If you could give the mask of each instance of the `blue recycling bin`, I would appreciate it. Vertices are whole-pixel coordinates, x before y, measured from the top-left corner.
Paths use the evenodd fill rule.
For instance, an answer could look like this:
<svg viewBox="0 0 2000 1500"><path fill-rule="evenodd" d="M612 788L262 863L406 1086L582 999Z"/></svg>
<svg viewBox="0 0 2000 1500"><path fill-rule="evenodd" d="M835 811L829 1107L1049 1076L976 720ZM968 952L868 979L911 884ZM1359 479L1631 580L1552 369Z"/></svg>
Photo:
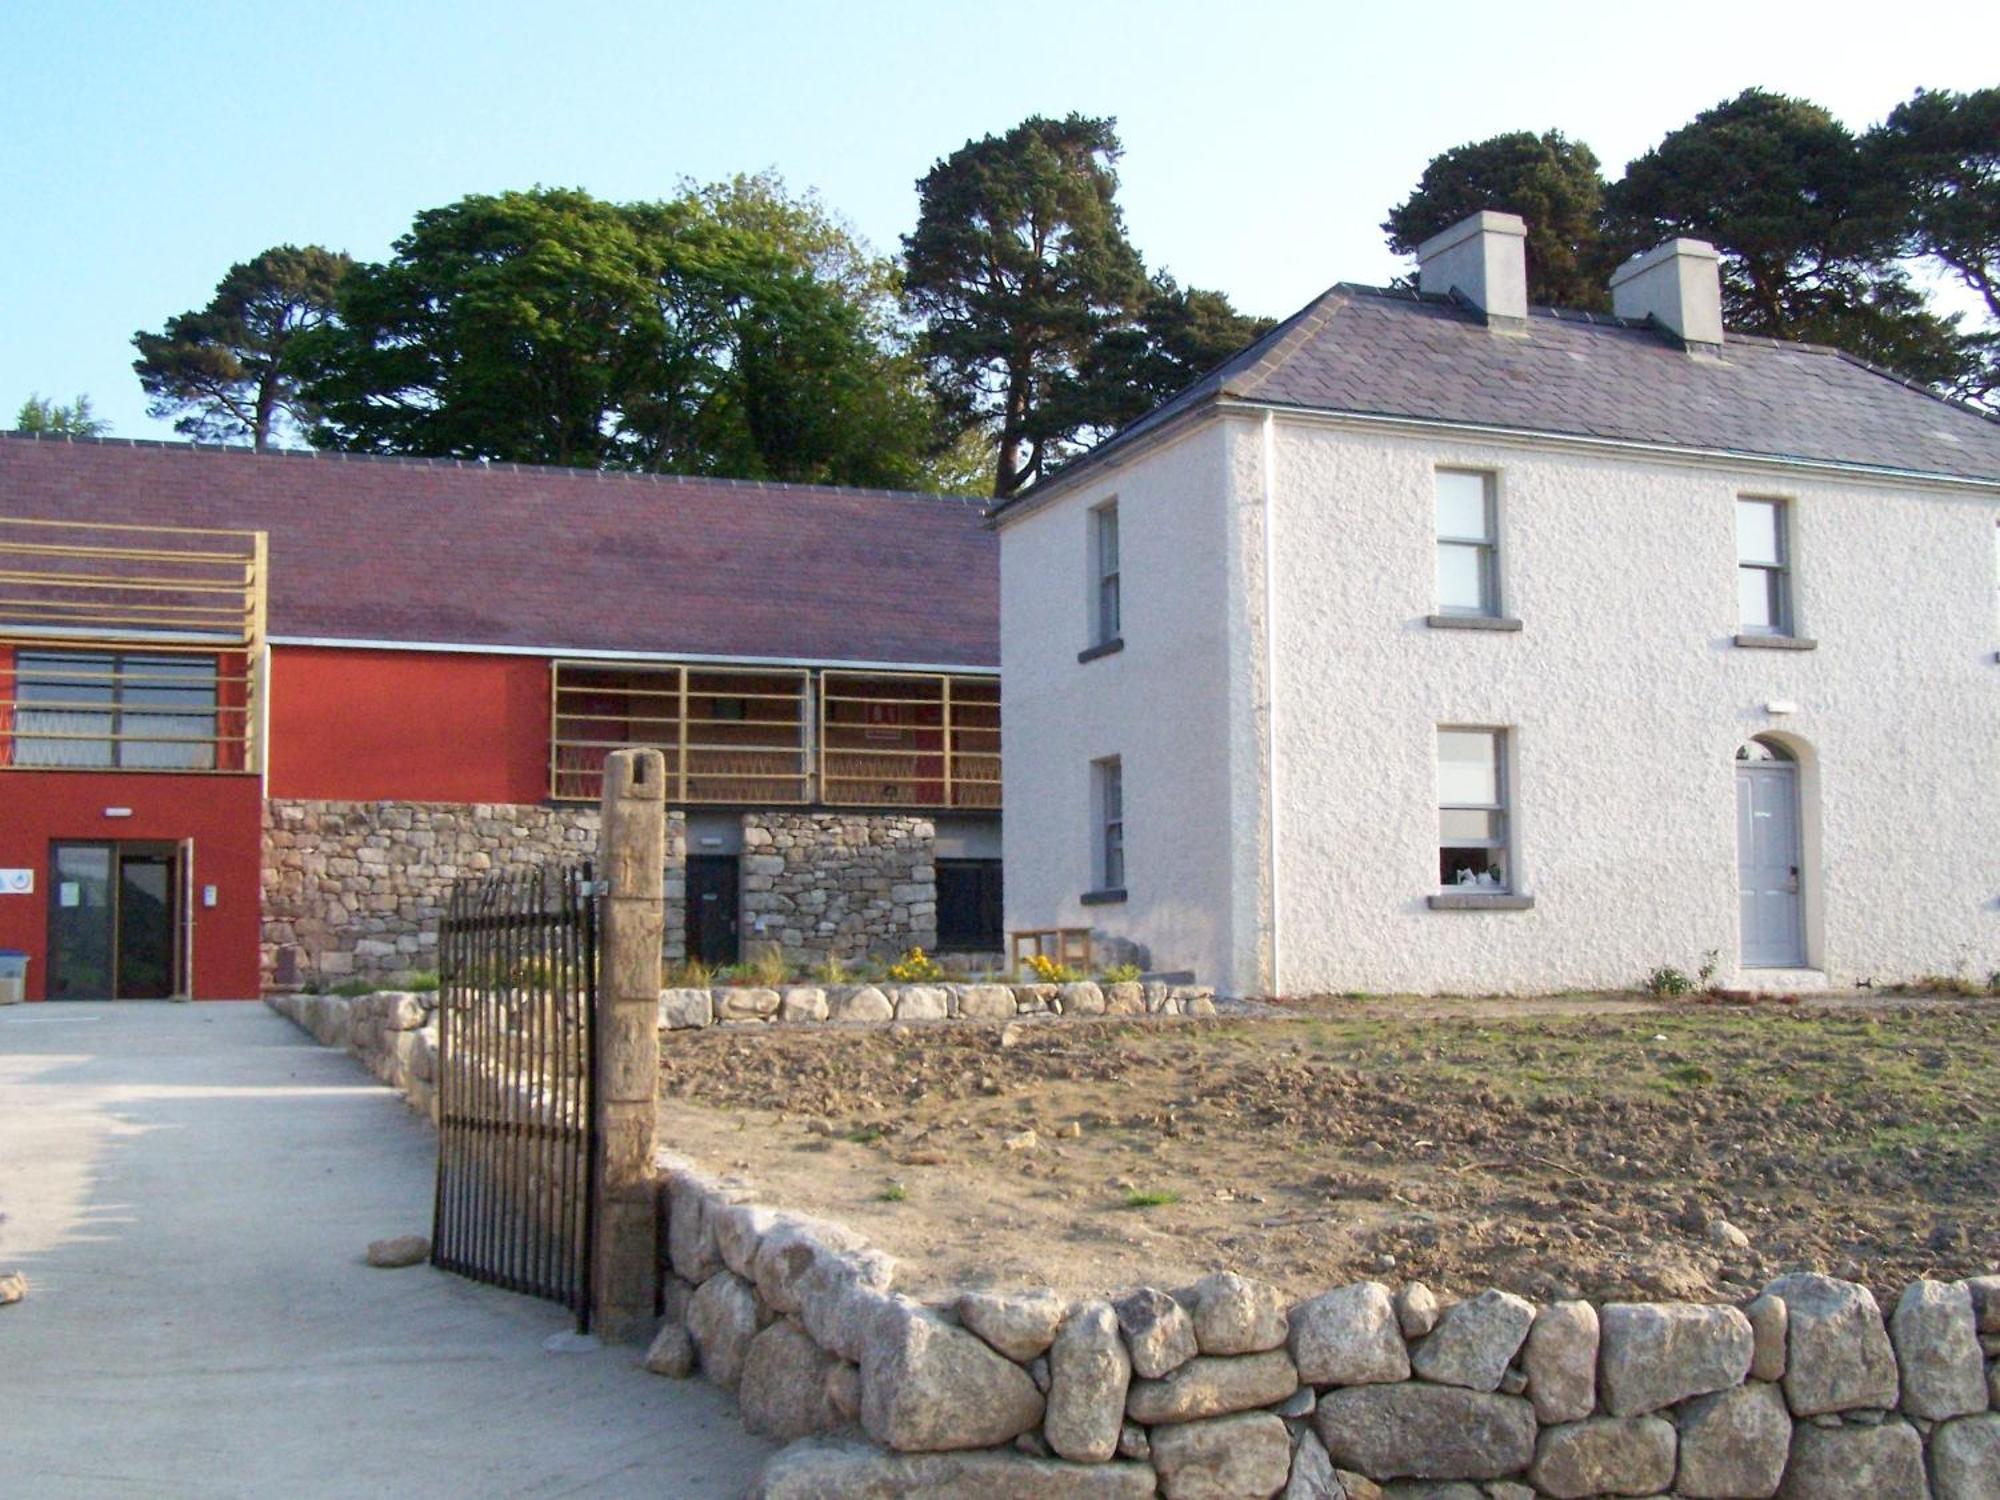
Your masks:
<svg viewBox="0 0 2000 1500"><path fill-rule="evenodd" d="M0 949L0 1005L21 1003L25 997L26 975L29 955L22 950Z"/></svg>

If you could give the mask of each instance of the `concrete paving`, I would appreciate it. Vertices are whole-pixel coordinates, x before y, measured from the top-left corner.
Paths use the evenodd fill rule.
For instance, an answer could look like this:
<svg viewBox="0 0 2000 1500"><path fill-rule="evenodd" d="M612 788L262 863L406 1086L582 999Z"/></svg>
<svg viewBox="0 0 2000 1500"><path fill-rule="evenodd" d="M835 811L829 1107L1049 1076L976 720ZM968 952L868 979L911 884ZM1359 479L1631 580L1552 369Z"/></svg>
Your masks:
<svg viewBox="0 0 2000 1500"><path fill-rule="evenodd" d="M370 1497L741 1496L769 1448L740 1430L730 1401L706 1385L648 1375L632 1350L550 1353L543 1342L572 1326L564 1310L429 1269L374 1270L361 1260L370 1239L429 1230L435 1139L430 1128L343 1054L320 1048L261 1004L66 1004L0 1009L0 1270L27 1273L28 1298L0 1309L0 1497Z"/></svg>

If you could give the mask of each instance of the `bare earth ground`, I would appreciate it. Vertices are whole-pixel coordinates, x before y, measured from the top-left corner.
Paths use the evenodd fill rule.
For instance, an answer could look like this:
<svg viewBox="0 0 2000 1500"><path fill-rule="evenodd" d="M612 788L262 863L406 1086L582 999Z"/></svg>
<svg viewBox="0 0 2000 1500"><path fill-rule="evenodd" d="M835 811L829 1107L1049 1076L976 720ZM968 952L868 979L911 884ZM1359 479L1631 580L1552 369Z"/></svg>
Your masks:
<svg viewBox="0 0 2000 1500"><path fill-rule="evenodd" d="M1892 1295L1911 1277L1986 1274L2000 1267L2000 1008L1989 1000L1861 1000L1723 1008L1602 998L1558 1001L1318 1002L1251 1019L840 1028L723 1028L674 1034L663 1043L662 1144L712 1168L749 1176L762 1201L843 1221L898 1257L908 1292L1045 1284L1076 1293L1188 1281L1219 1268L1265 1277L1301 1296L1366 1276L1468 1292L1496 1284L1535 1297L1738 1298L1781 1269L1824 1269ZM1747 1250L1717 1242L1710 1226L1720 1216L1749 1236Z"/></svg>

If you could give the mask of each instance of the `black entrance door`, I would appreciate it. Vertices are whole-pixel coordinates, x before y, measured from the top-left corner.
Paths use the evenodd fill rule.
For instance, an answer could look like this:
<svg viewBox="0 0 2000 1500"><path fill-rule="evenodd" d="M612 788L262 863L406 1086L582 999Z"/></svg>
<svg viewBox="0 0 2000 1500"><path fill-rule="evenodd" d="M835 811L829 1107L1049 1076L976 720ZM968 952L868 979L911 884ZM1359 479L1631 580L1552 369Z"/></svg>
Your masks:
<svg viewBox="0 0 2000 1500"><path fill-rule="evenodd" d="M1003 902L1002 861L995 859L940 860L936 864L938 944L941 951L997 951L1002 948Z"/></svg>
<svg viewBox="0 0 2000 1500"><path fill-rule="evenodd" d="M686 948L690 958L712 966L732 965L738 961L738 859L734 856L692 855L687 858Z"/></svg>
<svg viewBox="0 0 2000 1500"><path fill-rule="evenodd" d="M49 996L54 999L167 998L175 992L177 971L176 920L180 858L172 845L101 843L64 843L52 848L51 871Z"/></svg>

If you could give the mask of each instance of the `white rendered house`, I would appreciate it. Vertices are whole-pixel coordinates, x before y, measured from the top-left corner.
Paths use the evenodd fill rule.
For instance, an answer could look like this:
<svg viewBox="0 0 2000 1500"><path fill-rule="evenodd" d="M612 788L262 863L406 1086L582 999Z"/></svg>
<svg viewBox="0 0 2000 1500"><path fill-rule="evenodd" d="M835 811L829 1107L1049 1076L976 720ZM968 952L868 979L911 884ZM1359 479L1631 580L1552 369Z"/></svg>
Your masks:
<svg viewBox="0 0 2000 1500"><path fill-rule="evenodd" d="M1351 991L1512 992L1631 984L1662 963L1691 971L1714 949L1720 982L1786 990L2000 969L2000 425L1833 351L1724 333L1713 249L1677 240L1625 264L1613 278L1614 317L1527 307L1520 220L1487 212L1421 247L1419 294L1337 285L1257 344L1076 463L995 509L1001 539L1007 927L1089 926L1157 971L1189 969L1233 996Z"/></svg>

